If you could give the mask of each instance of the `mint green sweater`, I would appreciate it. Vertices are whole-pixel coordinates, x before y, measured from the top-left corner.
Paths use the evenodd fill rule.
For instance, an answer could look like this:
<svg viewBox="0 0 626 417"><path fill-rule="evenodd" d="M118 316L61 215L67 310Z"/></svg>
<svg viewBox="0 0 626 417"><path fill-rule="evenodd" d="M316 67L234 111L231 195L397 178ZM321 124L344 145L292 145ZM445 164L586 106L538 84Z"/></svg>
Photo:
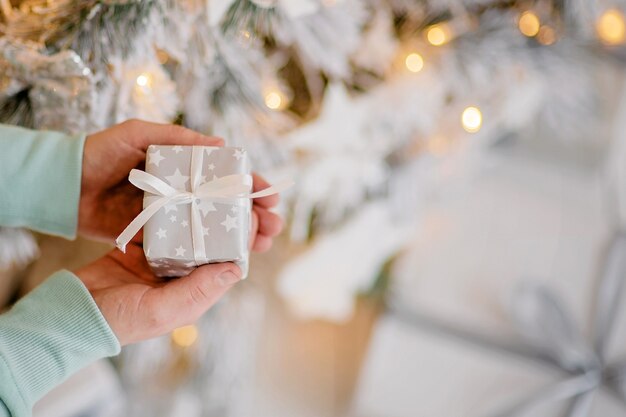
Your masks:
<svg viewBox="0 0 626 417"><path fill-rule="evenodd" d="M119 354L119 343L88 291L79 279L69 271L59 271L21 300L7 313L0 315L0 417L11 416L15 417L30 416L34 402L77 370L98 359ZM71 238L76 235L84 136L68 136L53 132L40 132L0 125L0 226L20 226L46 233Z"/></svg>

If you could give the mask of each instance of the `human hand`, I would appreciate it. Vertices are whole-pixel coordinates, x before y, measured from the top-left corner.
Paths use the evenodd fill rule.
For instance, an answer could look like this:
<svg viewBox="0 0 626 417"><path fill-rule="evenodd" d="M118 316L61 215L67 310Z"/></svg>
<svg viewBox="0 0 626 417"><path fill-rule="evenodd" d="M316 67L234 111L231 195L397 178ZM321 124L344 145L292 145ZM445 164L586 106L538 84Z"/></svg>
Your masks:
<svg viewBox="0 0 626 417"><path fill-rule="evenodd" d="M130 120L89 136L85 142L78 227L79 233L88 237L103 240L113 240L139 214L142 208L143 192L128 182L127 177L132 168L144 168L147 147L151 144L223 146L224 141L219 138L205 136L180 126L151 123L137 120ZM282 230L282 221L277 215L268 211L279 202L278 195L254 199L250 245L252 250L260 252L268 250L272 244L272 239ZM252 179L254 192L270 186L263 178L255 174ZM132 241L141 242L141 232Z"/></svg>
<svg viewBox="0 0 626 417"><path fill-rule="evenodd" d="M273 238L281 232L282 228L282 219L270 210L279 203L279 195L275 194L266 197L254 199L252 209L252 221L250 246L253 251L260 252L264 252L270 249L273 242ZM253 174L253 193L262 190L270 186L266 180L257 174Z"/></svg>
<svg viewBox="0 0 626 417"><path fill-rule="evenodd" d="M79 206L78 230L81 235L102 240L113 240L138 215L142 208L143 192L129 183L127 179L130 171L134 168L144 169L146 152L149 144L223 146L224 141L218 138L208 137L180 126L158 124L134 120L130 120L88 136L84 146L81 191ZM141 233L133 240L141 242Z"/></svg>
<svg viewBox="0 0 626 417"><path fill-rule="evenodd" d="M241 279L241 270L234 263L219 263L200 266L189 275L170 281L164 281L152 274L140 246L130 243L125 254L115 249L103 257L74 272L87 288L122 346L165 334L176 328L193 323L225 294L227 290Z"/></svg>

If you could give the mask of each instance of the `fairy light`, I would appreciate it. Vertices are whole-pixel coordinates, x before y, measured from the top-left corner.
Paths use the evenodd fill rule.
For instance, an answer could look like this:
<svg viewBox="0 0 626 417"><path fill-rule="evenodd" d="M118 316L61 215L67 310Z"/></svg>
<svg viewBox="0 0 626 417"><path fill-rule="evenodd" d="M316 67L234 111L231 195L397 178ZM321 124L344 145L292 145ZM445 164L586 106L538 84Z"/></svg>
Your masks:
<svg viewBox="0 0 626 417"><path fill-rule="evenodd" d="M441 23L429 27L426 31L426 37L429 43L435 46L440 46L444 44L450 40L451 36L451 32L449 27L445 23Z"/></svg>
<svg viewBox="0 0 626 417"><path fill-rule="evenodd" d="M548 26L542 26L539 31L537 35L537 38L538 42L544 45L549 45L553 44L556 40L556 35L555 31L552 27Z"/></svg>
<svg viewBox="0 0 626 417"><path fill-rule="evenodd" d="M282 105L282 100L283 102L281 95L276 91L269 91L265 96L265 103L267 107L273 110L279 110Z"/></svg>
<svg viewBox="0 0 626 417"><path fill-rule="evenodd" d="M250 40L252 36L252 35L250 32L250 31L243 29L240 33L241 38L245 39L246 40Z"/></svg>
<svg viewBox="0 0 626 417"><path fill-rule="evenodd" d="M416 73L420 72L423 68L424 64L424 61L421 55L415 52L412 52L407 55L405 59L405 65L407 69L411 72Z"/></svg>
<svg viewBox="0 0 626 417"><path fill-rule="evenodd" d="M279 89L274 87L267 89L264 95L264 100L266 107L272 110L282 110L286 108L289 104L289 100L287 96Z"/></svg>
<svg viewBox="0 0 626 417"><path fill-rule="evenodd" d="M141 88L142 89L149 89L151 86L152 82L152 78L151 74L147 73L144 72L137 76L136 81L137 86Z"/></svg>
<svg viewBox="0 0 626 417"><path fill-rule="evenodd" d="M249 30L243 29L238 32L237 41L244 47L248 48L252 45L254 41L254 39L253 32L252 34Z"/></svg>
<svg viewBox="0 0 626 417"><path fill-rule="evenodd" d="M152 93L153 75L147 72L143 72L138 75L135 80L135 88L136 94L141 95L148 95Z"/></svg>
<svg viewBox="0 0 626 417"><path fill-rule="evenodd" d="M197 340L198 336L198 330L196 326L192 325L181 327L174 330L171 334L171 338L173 343L178 346L184 348L192 346Z"/></svg>
<svg viewBox="0 0 626 417"><path fill-rule="evenodd" d="M528 37L534 37L539 33L540 29L540 21L537 15L531 11L527 11L522 13L518 21L518 25L520 32L524 35Z"/></svg>
<svg viewBox="0 0 626 417"><path fill-rule="evenodd" d="M471 106L464 109L461 119L464 130L470 133L474 133L479 131L482 125L482 114L479 108L474 106Z"/></svg>
<svg viewBox="0 0 626 417"><path fill-rule="evenodd" d="M616 9L608 9L601 15L596 24L596 29L598 36L602 42L608 45L615 45L624 44L626 41L626 25L624 16L622 12Z"/></svg>

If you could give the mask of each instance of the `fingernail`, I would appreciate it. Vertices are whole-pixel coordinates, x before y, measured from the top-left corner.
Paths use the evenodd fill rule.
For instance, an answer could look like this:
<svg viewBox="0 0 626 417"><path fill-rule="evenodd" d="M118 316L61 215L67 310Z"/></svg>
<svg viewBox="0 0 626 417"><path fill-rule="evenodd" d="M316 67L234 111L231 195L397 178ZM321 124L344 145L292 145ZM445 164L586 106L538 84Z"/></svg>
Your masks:
<svg viewBox="0 0 626 417"><path fill-rule="evenodd" d="M216 280L219 285L224 286L230 286L234 284L239 281L240 281L240 277L236 274L231 271L226 271L221 274L217 276Z"/></svg>

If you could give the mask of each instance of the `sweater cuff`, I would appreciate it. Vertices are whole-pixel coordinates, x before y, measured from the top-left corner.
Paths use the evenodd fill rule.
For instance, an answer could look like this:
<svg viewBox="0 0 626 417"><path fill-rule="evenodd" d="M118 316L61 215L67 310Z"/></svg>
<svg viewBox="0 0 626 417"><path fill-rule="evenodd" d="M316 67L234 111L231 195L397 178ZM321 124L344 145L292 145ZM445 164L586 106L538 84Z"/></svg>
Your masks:
<svg viewBox="0 0 626 417"><path fill-rule="evenodd" d="M0 399L14 416L29 415L34 402L77 370L100 358L117 355L120 351L120 344L86 288L78 278L68 271L60 271L52 276L32 292L21 300L7 313L0 316Z"/></svg>
<svg viewBox="0 0 626 417"><path fill-rule="evenodd" d="M17 227L22 226L42 232L72 239L76 237L82 172L82 165L85 135L67 135L57 132L28 130L16 127L2 126L0 137L0 143L7 158L0 163L0 225Z"/></svg>

